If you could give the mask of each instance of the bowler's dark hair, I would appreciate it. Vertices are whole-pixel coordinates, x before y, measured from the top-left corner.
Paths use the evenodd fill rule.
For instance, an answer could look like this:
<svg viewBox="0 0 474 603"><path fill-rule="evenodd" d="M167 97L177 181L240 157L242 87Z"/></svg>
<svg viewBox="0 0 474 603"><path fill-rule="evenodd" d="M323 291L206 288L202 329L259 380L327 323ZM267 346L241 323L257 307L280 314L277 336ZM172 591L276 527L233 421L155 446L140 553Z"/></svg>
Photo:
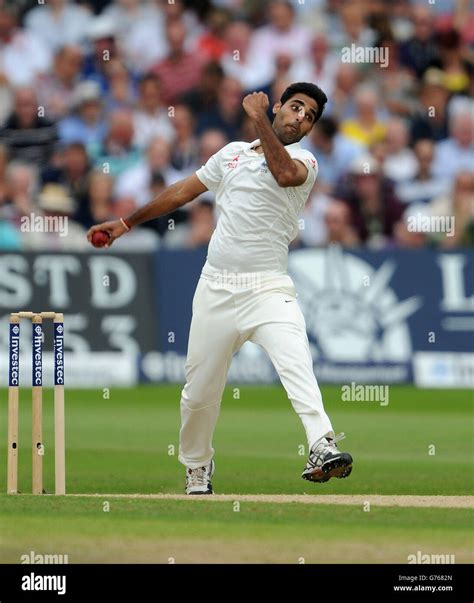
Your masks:
<svg viewBox="0 0 474 603"><path fill-rule="evenodd" d="M318 121L322 114L326 103L328 99L326 95L316 84L300 82L299 83L295 83L286 88L281 97L280 101L282 105L294 96L301 93L306 95L315 100L317 104L317 110L314 124Z"/></svg>

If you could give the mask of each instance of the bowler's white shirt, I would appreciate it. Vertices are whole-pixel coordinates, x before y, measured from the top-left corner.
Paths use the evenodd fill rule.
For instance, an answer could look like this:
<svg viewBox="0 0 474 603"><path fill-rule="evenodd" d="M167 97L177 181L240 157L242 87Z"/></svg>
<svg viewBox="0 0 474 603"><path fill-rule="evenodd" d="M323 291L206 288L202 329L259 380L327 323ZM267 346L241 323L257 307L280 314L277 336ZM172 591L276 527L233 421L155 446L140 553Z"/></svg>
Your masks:
<svg viewBox="0 0 474 603"><path fill-rule="evenodd" d="M298 142L284 147L292 158L301 161L308 169L307 179L301 186L280 188L267 165L264 155L253 150L261 143L257 140L251 143L234 142L227 145L209 159L205 166L197 171L196 175L207 188L216 194L216 203L220 213L216 228L210 241L207 260L202 276L214 277L216 270L241 273L258 272L269 274L287 274L288 245L298 235L298 217L303 208L314 185L318 170L317 162L312 153L303 149Z"/></svg>

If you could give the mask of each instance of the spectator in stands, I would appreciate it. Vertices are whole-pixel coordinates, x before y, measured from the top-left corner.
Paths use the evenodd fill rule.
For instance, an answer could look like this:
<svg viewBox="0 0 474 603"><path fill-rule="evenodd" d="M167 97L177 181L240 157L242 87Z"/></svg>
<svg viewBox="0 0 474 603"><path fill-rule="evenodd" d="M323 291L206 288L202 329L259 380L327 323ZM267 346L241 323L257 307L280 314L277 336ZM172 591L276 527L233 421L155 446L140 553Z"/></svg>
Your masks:
<svg viewBox="0 0 474 603"><path fill-rule="evenodd" d="M43 171L41 175L42 184L51 183L56 183L62 185L65 189L70 197L74 200L78 207L85 202L89 185L89 176L91 168L90 163L85 146L81 143L71 143L65 147L59 156L60 165L54 166L47 166Z"/></svg>
<svg viewBox="0 0 474 603"><path fill-rule="evenodd" d="M341 49L343 47L348 47L352 44L365 47L374 45L375 39L375 32L368 26L367 19L367 12L366 5L361 3L357 0L346 0L336 7L339 18L337 22L338 26L331 37L331 41L333 48Z"/></svg>
<svg viewBox="0 0 474 603"><path fill-rule="evenodd" d="M26 250L57 251L83 251L87 248L86 230L72 218L76 207L73 199L69 196L65 188L57 184L49 183L44 186L38 197L38 206L40 214L45 218L51 217L60 218L57 222L58 228L40 230L36 229L31 232L23 232L23 245Z"/></svg>
<svg viewBox="0 0 474 603"><path fill-rule="evenodd" d="M36 168L18 161L10 162L6 171L7 197L5 203L5 210L4 215L14 224L19 228L20 224L21 216L28 215L36 209L35 200L35 196L38 186L38 176Z"/></svg>
<svg viewBox="0 0 474 603"><path fill-rule="evenodd" d="M7 180L6 176L9 159L7 147L3 144L0 144L0 208L6 200L7 194Z"/></svg>
<svg viewBox="0 0 474 603"><path fill-rule="evenodd" d="M150 190L152 178L154 173L158 172L164 176L167 187L182 178L182 174L173 169L170 164L171 148L170 142L160 136L151 140L147 149L146 157L119 175L116 182L115 191L116 198L120 199L126 197L133 198L136 208L142 206L151 200L151 194Z"/></svg>
<svg viewBox="0 0 474 603"><path fill-rule="evenodd" d="M474 67L472 60L469 63L464 56L460 33L454 29L449 30L438 33L437 38L444 78L444 84L447 90L453 94L464 94L469 92L469 86L470 76L473 77Z"/></svg>
<svg viewBox="0 0 474 603"><path fill-rule="evenodd" d="M215 109L204 113L199 116L197 124L197 133L202 134L205 130L212 129L222 130L227 138L235 140L238 138L238 133L243 121L243 110L242 106L243 92L239 81L233 78L226 77L223 81L218 91L217 104Z"/></svg>
<svg viewBox="0 0 474 603"><path fill-rule="evenodd" d="M355 106L356 112L353 119L348 119L342 122L341 127L341 132L350 139L367 147L384 138L386 134L386 128L384 124L378 117L378 107L380 100L375 90L367 85L363 85L357 89L355 97Z"/></svg>
<svg viewBox="0 0 474 603"><path fill-rule="evenodd" d="M123 61L117 58L108 61L105 74L107 79L107 92L104 97L104 102L106 111L112 111L118 109L130 109L135 106L137 98L137 93L134 79L132 78Z"/></svg>
<svg viewBox="0 0 474 603"><path fill-rule="evenodd" d="M436 144L433 168L438 175L452 180L458 171L463 170L472 170L474 165L474 109L472 105L471 108L463 109L452 114L449 125L449 138Z"/></svg>
<svg viewBox="0 0 474 603"><path fill-rule="evenodd" d="M227 76L238 79L242 87L246 92L269 84L273 76L272 70L268 70L268 65L263 61L255 62L249 53L252 36L252 29L248 23L240 20L229 23L226 32L226 37L229 49L221 58L221 64Z"/></svg>
<svg viewBox="0 0 474 603"><path fill-rule="evenodd" d="M47 45L53 52L65 45L76 44L85 42L85 36L92 17L90 12L85 8L67 0L48 0L48 3L43 2L27 14L25 21L26 27Z"/></svg>
<svg viewBox="0 0 474 603"><path fill-rule="evenodd" d="M85 198L78 208L75 217L80 224L87 229L94 224L106 221L113 215L113 192L114 180L110 175L106 174L99 170L91 172L87 182L88 186L86 191Z"/></svg>
<svg viewBox="0 0 474 603"><path fill-rule="evenodd" d="M360 241L355 229L351 222L351 211L348 205L343 201L335 199L330 201L325 213L324 217L327 234L324 243L326 245L335 243L347 247L355 247L360 245Z"/></svg>
<svg viewBox="0 0 474 603"><path fill-rule="evenodd" d="M354 99L359 81L359 73L355 65L348 63L342 63L336 73L335 84L332 94L328 99L327 109L324 115L331 115L340 121L353 118L356 112L355 99Z"/></svg>
<svg viewBox="0 0 474 603"><path fill-rule="evenodd" d="M460 171L456 175L452 189L449 193L434 199L430 206L431 215L436 216L454 216L454 231L453 236L448 236L444 233L436 233L431 237L436 239L444 249L451 248L474 245L474 172L472 170Z"/></svg>
<svg viewBox="0 0 474 603"><path fill-rule="evenodd" d="M418 204L430 202L433 198L445 192L447 184L446 179L440 178L434 171L432 166L434 155L434 145L432 141L428 139L421 139L414 144L414 152L417 162L418 168L415 177L405 182L398 184L396 188L397 197L405 204L410 204L414 203Z"/></svg>
<svg viewBox="0 0 474 603"><path fill-rule="evenodd" d="M167 56L153 68L153 72L157 74L161 81L163 98L165 103L169 105L175 103L181 95L194 88L198 85L202 69L205 62L203 58L199 55L185 50L186 28L184 24L180 21L172 21L166 24L166 35L169 46L169 52Z"/></svg>
<svg viewBox="0 0 474 603"><path fill-rule="evenodd" d="M108 61L121 58L116 39L116 23L102 14L93 21L88 31L88 38L92 46L92 50L87 55L84 61L82 75L83 79L89 80L97 83L100 89L103 93L107 93L109 84L107 74Z"/></svg>
<svg viewBox="0 0 474 603"><path fill-rule="evenodd" d="M142 148L146 147L152 139L159 136L166 139L169 143L173 140L175 135L172 123L169 116L167 108L162 105L162 95L159 77L153 74L147 74L141 80L139 86L139 99L138 106L134 113L135 144Z"/></svg>
<svg viewBox="0 0 474 603"><path fill-rule="evenodd" d="M420 249L426 246L429 241L428 233L423 231L414 229L411 223L414 217L429 218L430 216L429 208L424 204L420 206L414 205L409 207L404 211L403 215L399 221L395 223L393 230L394 235L392 243L397 247L415 249Z"/></svg>
<svg viewBox="0 0 474 603"><path fill-rule="evenodd" d="M269 23L257 29L252 38L249 53L249 63L257 65L259 70L262 62L268 72L273 77L273 71L277 55L283 53L287 54L296 60L300 60L307 56L311 42L311 36L309 30L295 22L295 10L292 2L283 0L274 0L268 4L268 17Z"/></svg>
<svg viewBox="0 0 474 603"><path fill-rule="evenodd" d="M140 0L115 0L104 12L102 17L111 23L111 27L116 35L126 64L134 73L143 74L157 62L164 58L168 48L165 36L165 19L162 11L157 9L152 2L144 2Z"/></svg>
<svg viewBox="0 0 474 603"><path fill-rule="evenodd" d="M429 68L423 76L423 81L414 112L411 118L411 136L413 143L420 139L431 139L438 141L445 139L448 135L447 126L447 110L446 110L449 94L444 84L444 77L442 72L438 69L434 68Z"/></svg>
<svg viewBox="0 0 474 603"><path fill-rule="evenodd" d="M0 131L0 140L8 146L10 157L14 160L18 159L28 163L39 165L47 163L53 152L55 144L58 138L55 124L47 118L38 115L38 100L34 89L25 87L16 89L14 100L14 110Z"/></svg>
<svg viewBox="0 0 474 603"><path fill-rule="evenodd" d="M108 125L108 132L103 143L90 148L89 152L96 168L101 169L115 177L125 171L137 165L142 160L142 152L134 143L135 135L133 117L131 112L124 110L116 110L109 114Z"/></svg>
<svg viewBox="0 0 474 603"><path fill-rule="evenodd" d="M308 58L304 58L300 60L294 61L289 77L292 81L301 82L317 82L318 86L330 97L334 87L336 74L340 64L340 57L330 51L327 37L323 34L315 36L312 41Z"/></svg>
<svg viewBox="0 0 474 603"><path fill-rule="evenodd" d="M213 62L209 62L203 69L200 81L197 87L181 96L181 101L187 105L195 116L202 113L214 110L217 105L217 99L218 91L224 78L224 72L219 63Z"/></svg>
<svg viewBox="0 0 474 603"><path fill-rule="evenodd" d="M417 78L421 78L428 68L439 64L439 55L434 37L435 26L433 10L428 6L417 5L412 8L413 36L408 40L400 44L400 60L401 64L415 74Z"/></svg>
<svg viewBox="0 0 474 603"><path fill-rule="evenodd" d="M189 218L187 222L179 224L176 228L168 230L165 236L164 241L165 246L169 248L197 248L208 245L215 228L213 205L211 201L203 199L193 202L189 212Z"/></svg>
<svg viewBox="0 0 474 603"><path fill-rule="evenodd" d="M194 136L195 122L194 116L186 104L175 105L172 121L175 137L172 147L171 158L171 164L174 169L186 174L191 173L200 166L197 165L198 150L198 139Z"/></svg>
<svg viewBox="0 0 474 603"><path fill-rule="evenodd" d="M0 79L6 80L10 85L15 87L32 85L36 77L42 73L46 73L50 69L52 57L48 47L32 33L17 27L18 9L11 4L7 5L0 3Z"/></svg>
<svg viewBox="0 0 474 603"><path fill-rule="evenodd" d="M74 101L74 96L82 65L82 53L80 47L71 45L59 48L55 55L52 69L50 73L43 74L37 79L36 86L40 105L45 107L47 116L52 120L56 121L62 118L72 110Z"/></svg>
<svg viewBox="0 0 474 603"><path fill-rule="evenodd" d="M338 131L338 126L337 122L334 118L322 116L313 127L310 138L305 140L303 146L312 152L318 160L318 177L316 181L316 186L318 190L326 192L331 192L338 181L343 177L352 161L363 152L363 146L352 141Z"/></svg>
<svg viewBox="0 0 474 603"><path fill-rule="evenodd" d="M385 140L387 145L386 152L387 156L384 163L383 168L384 175L397 183L413 179L417 173L418 167L418 163L413 151L408 147L409 139L409 134L408 127L402 119L398 118L393 118L387 122Z"/></svg>
<svg viewBox="0 0 474 603"><path fill-rule="evenodd" d="M219 61L229 49L229 43L226 34L228 25L230 21L230 14L226 9L214 8L208 14L206 20L206 30L203 34L197 41L196 50L204 57L206 61Z"/></svg>
<svg viewBox="0 0 474 603"><path fill-rule="evenodd" d="M106 134L107 128L103 113L103 108L101 100L101 94L99 85L93 81L87 81L79 84L75 92L73 103L75 111L61 120L58 125L60 141L64 144L69 144L75 142L79 142L88 147L101 144Z"/></svg>
<svg viewBox="0 0 474 603"><path fill-rule="evenodd" d="M348 203L352 212L352 222L360 239L371 247L381 247L387 245L392 237L394 224L400 220L403 212L403 206L395 196L391 185L384 179L378 164L372 156L366 155L357 158L352 162L347 180L336 189L335 196Z"/></svg>

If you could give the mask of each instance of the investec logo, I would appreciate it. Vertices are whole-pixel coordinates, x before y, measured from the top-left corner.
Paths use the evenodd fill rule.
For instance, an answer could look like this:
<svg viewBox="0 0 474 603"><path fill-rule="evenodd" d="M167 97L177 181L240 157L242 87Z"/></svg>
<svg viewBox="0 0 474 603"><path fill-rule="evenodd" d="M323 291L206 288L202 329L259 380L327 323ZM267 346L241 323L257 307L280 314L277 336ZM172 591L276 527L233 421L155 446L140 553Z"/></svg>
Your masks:
<svg viewBox="0 0 474 603"><path fill-rule="evenodd" d="M18 325L11 326L11 335L10 342L11 340L10 355L10 368L9 385L14 386L19 386L19 357L20 335L20 329Z"/></svg>
<svg viewBox="0 0 474 603"><path fill-rule="evenodd" d="M55 384L60 385L64 385L64 329L62 324L58 324L55 328L56 329L55 338L55 347L54 351L55 355Z"/></svg>
<svg viewBox="0 0 474 603"><path fill-rule="evenodd" d="M34 329L33 352L33 385L38 386L42 385L42 352L41 354L42 346L42 329L40 325L37 325Z"/></svg>

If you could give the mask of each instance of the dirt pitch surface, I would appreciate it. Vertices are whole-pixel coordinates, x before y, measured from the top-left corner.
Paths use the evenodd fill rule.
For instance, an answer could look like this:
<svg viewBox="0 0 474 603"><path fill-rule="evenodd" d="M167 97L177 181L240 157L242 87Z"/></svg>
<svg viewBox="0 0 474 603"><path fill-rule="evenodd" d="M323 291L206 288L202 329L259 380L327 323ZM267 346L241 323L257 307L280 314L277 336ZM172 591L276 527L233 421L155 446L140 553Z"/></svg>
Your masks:
<svg viewBox="0 0 474 603"><path fill-rule="evenodd" d="M405 507L456 508L474 508L474 496L432 496L398 495L277 495L265 494L255 495L219 494L200 496L192 496L172 494L70 494L70 496L109 498L172 500L199 500L223 502L246 502L279 503L283 504L292 503L323 505L363 505L369 502L372 506Z"/></svg>

